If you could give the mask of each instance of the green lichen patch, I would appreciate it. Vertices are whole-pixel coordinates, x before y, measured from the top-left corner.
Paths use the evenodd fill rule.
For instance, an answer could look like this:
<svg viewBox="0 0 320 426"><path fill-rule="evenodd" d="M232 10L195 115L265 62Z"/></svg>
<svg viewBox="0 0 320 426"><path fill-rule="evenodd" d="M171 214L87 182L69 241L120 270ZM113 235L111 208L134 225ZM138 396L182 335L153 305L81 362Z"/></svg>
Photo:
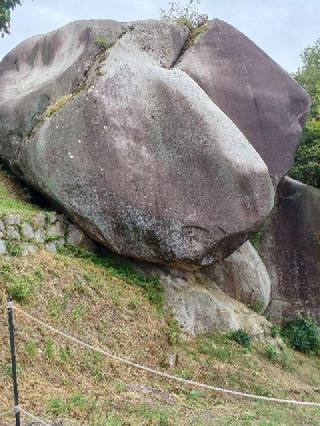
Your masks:
<svg viewBox="0 0 320 426"><path fill-rule="evenodd" d="M97 36L95 40L95 44L101 49L106 50L112 47L112 43L109 43L105 38L101 36Z"/></svg>
<svg viewBox="0 0 320 426"><path fill-rule="evenodd" d="M73 96L73 94L68 94L58 98L52 105L48 106L44 113L44 117L47 118L51 117L53 114L57 112L65 106L68 101L70 101Z"/></svg>

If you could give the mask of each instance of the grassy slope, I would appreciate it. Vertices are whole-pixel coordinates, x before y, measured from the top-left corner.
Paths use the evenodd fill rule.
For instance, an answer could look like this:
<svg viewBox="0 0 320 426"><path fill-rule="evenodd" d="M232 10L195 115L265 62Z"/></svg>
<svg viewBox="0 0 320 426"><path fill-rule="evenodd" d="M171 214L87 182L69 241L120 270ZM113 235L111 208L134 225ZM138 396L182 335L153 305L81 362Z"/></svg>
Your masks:
<svg viewBox="0 0 320 426"><path fill-rule="evenodd" d="M40 209L36 206L32 204L27 202L28 197L28 193L26 193L25 188L19 182L19 181L8 175L8 174L1 170L0 173L0 218L7 214L19 214L23 218L27 219L36 214Z"/></svg>
<svg viewBox="0 0 320 426"><path fill-rule="evenodd" d="M0 413L11 404L10 368L6 326L5 301L9 290L20 296L23 309L52 324L95 345L157 369L163 368L174 374L207 383L270 396L320 401L320 363L318 358L305 356L286 349L280 351L274 361L267 359L265 346L257 342L249 353L236 343L221 335L207 336L188 341L182 338L174 323L159 309L161 294L158 290L151 292L148 282L139 287L139 277L123 267L113 266L111 259L101 260L94 256L81 257L69 251L55 255L43 252L28 257L5 259L0 257L0 302L2 307L0 321ZM68 419L64 424L103 425L312 425L320 424L320 410L315 408L299 408L230 398L223 395L190 388L145 374L78 347L30 323L24 318L16 315L18 368L21 400L26 409L47 419ZM178 353L178 365L170 370L166 360L169 353ZM0 177L0 193L4 194L13 187ZM0 420L0 425L11 425L12 420Z"/></svg>

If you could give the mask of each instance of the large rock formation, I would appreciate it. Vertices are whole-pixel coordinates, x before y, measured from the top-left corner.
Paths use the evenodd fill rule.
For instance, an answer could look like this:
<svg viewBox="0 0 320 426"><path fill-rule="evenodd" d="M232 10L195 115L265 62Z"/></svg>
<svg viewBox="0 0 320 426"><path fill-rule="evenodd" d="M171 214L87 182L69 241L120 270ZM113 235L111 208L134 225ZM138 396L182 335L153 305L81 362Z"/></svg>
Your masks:
<svg viewBox="0 0 320 426"><path fill-rule="evenodd" d="M192 48L185 52L177 66L193 78L208 95L216 105L220 107L238 127L258 152L267 165L276 185L281 178L286 175L292 165L294 152L300 140L302 128L305 122L309 108L309 99L303 89L275 62L244 35L230 25L218 19L209 22L208 31L200 35Z"/></svg>
<svg viewBox="0 0 320 426"><path fill-rule="evenodd" d="M286 177L279 185L276 206L258 238L259 242L258 250L268 270L271 280L271 300L268 312L271 319L278 320L304 313L312 316L320 322L320 190L301 183Z"/></svg>
<svg viewBox="0 0 320 426"><path fill-rule="evenodd" d="M94 239L117 253L139 259L189 268L210 264L229 255L244 242L248 233L257 228L271 211L274 194L268 168L258 153L266 160L272 174L281 175L290 163L308 104L305 94L293 80L255 47L248 47L240 33L232 33L242 56L252 53L255 64L248 73L241 65L241 78L236 79L234 85L220 73L214 77L224 95L245 114L238 117L230 112L212 93L211 86L206 87L194 74L194 80L183 71L189 52L185 52L179 68L173 68L185 46L189 30L177 25L154 21L122 24L111 21L80 21L48 34L27 40L6 56L0 65L0 155L18 175L56 202ZM205 40L208 55L216 43L212 30L217 24L213 20L207 33L201 36L189 55L195 54ZM211 78L216 65L210 59L207 63L196 61L206 79ZM241 63L236 55L232 64L230 51L225 48L225 61L234 71ZM220 34L216 35L229 46L229 33ZM255 116L247 105L256 104ZM281 167L269 159L275 156ZM266 75L275 83L269 84ZM260 82L262 68L264 80Z"/></svg>
<svg viewBox="0 0 320 426"><path fill-rule="evenodd" d="M264 312L268 305L270 300L270 278L265 266L256 250L249 241L248 241L227 258L211 266L205 268L203 272L217 284L226 294L235 299L250 307L258 312Z"/></svg>

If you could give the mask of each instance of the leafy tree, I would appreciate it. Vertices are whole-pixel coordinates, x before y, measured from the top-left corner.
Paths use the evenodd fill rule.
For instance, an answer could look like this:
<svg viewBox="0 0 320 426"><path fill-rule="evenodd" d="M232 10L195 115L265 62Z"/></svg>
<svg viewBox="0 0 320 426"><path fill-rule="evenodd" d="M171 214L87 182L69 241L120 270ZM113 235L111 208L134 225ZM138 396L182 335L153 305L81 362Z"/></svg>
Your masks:
<svg viewBox="0 0 320 426"><path fill-rule="evenodd" d="M302 143L298 148L295 159L295 163L290 172L290 176L295 179L318 188L320 189L320 121L315 119L310 119L307 123L304 131Z"/></svg>
<svg viewBox="0 0 320 426"><path fill-rule="evenodd" d="M320 189L320 38L312 46L306 48L301 55L302 59L302 67L294 74L294 78L304 87L311 97L311 106L310 117L305 127L303 135L303 140L296 153L295 163L289 174L292 177L305 183L316 187Z"/></svg>
<svg viewBox="0 0 320 426"><path fill-rule="evenodd" d="M9 34L10 32L10 24L11 12L17 5L21 5L21 0L0 0L0 33L3 38L5 34Z"/></svg>
<svg viewBox="0 0 320 426"><path fill-rule="evenodd" d="M297 81L301 84L310 95L312 100L312 104L310 114L310 119L320 119L320 37L311 47L307 47L303 52L301 56L302 60L302 67L298 69L294 76Z"/></svg>

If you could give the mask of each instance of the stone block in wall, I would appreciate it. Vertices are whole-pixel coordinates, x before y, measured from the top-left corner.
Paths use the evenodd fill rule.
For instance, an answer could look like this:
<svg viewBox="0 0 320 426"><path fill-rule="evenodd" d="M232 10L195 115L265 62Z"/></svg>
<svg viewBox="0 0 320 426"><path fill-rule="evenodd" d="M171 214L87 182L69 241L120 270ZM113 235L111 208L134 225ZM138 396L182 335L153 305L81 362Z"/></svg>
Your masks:
<svg viewBox="0 0 320 426"><path fill-rule="evenodd" d="M46 218L45 214L41 213L38 214L32 218L32 224L35 229L42 229L45 227L46 223Z"/></svg>
<svg viewBox="0 0 320 426"><path fill-rule="evenodd" d="M1 240L0 241L0 255L2 255L6 254L7 250L7 246L5 241Z"/></svg>
<svg viewBox="0 0 320 426"><path fill-rule="evenodd" d="M9 215L8 215L4 218L4 222L6 226L20 225L21 221L21 217L19 215L15 214L11 214Z"/></svg>
<svg viewBox="0 0 320 426"><path fill-rule="evenodd" d="M44 229L36 229L34 233L34 242L40 244L44 243L45 239L45 233Z"/></svg>
<svg viewBox="0 0 320 426"><path fill-rule="evenodd" d="M51 253L56 253L57 249L56 244L52 242L51 243L47 243L44 248L45 248L45 250Z"/></svg>
<svg viewBox="0 0 320 426"><path fill-rule="evenodd" d="M34 244L28 243L24 242L26 243L21 243L20 247L21 251L21 255L24 256L35 253L37 248Z"/></svg>
<svg viewBox="0 0 320 426"><path fill-rule="evenodd" d="M11 241L20 241L20 234L18 230L17 230L15 226L11 225L6 227L6 238Z"/></svg>
<svg viewBox="0 0 320 426"><path fill-rule="evenodd" d="M47 229L46 230L46 238L53 238L64 237L65 232L65 228L63 223L59 221L58 220L55 224L49 225Z"/></svg>
<svg viewBox="0 0 320 426"><path fill-rule="evenodd" d="M48 225L52 225L55 224L58 220L58 216L56 212L52 211L51 212L47 212L46 215L46 222Z"/></svg>
<svg viewBox="0 0 320 426"><path fill-rule="evenodd" d="M33 241L35 236L35 232L31 225L28 223L23 223L21 226L20 230L22 239L26 241Z"/></svg>

